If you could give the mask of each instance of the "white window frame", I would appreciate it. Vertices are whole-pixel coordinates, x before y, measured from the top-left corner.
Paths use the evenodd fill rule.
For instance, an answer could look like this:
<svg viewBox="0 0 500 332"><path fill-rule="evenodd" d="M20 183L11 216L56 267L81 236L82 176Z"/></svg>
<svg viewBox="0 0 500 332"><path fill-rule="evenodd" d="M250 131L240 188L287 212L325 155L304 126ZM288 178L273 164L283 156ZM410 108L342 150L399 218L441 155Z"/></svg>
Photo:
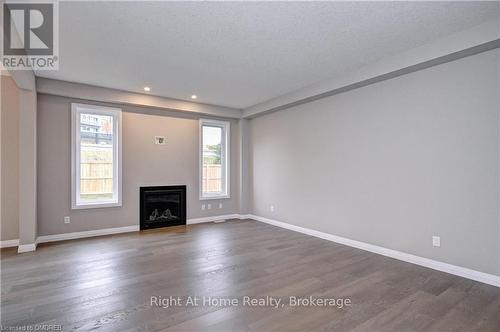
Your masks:
<svg viewBox="0 0 500 332"><path fill-rule="evenodd" d="M72 209L87 209L96 208L115 207L122 206L122 116L121 109L88 104L72 103L71 108L72 115L71 120L72 127L71 134L71 174L72 186L71 191L72 205ZM80 130L80 113L86 113L109 116L113 116L113 198L109 201L102 201L94 203L86 203L79 201L80 185L80 174L81 170L80 163L80 143L81 139Z"/></svg>
<svg viewBox="0 0 500 332"><path fill-rule="evenodd" d="M223 199L230 198L230 121L224 121L208 119L200 119L199 122L199 200ZM222 129L221 153L222 165L222 185L223 191L220 193L204 193L202 185L203 183L203 126L217 127Z"/></svg>

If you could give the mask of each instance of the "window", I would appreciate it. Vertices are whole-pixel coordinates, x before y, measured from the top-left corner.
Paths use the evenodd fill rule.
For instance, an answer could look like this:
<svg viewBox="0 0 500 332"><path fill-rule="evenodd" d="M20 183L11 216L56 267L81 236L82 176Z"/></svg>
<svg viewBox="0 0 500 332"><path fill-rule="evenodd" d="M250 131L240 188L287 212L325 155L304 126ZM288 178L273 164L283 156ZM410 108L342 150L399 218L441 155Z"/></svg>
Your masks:
<svg viewBox="0 0 500 332"><path fill-rule="evenodd" d="M77 209L121 206L121 109L72 103L72 208Z"/></svg>
<svg viewBox="0 0 500 332"><path fill-rule="evenodd" d="M201 119L200 122L200 199L212 199L229 198L229 154L230 148L229 144L230 130L230 126L229 122L213 120Z"/></svg>

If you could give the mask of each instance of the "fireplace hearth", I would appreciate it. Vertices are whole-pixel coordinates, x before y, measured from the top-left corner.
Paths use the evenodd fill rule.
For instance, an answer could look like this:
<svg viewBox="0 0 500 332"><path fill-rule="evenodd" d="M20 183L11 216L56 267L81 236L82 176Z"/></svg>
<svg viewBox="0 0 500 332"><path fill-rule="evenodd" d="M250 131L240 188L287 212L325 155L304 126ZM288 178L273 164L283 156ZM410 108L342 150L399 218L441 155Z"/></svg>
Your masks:
<svg viewBox="0 0 500 332"><path fill-rule="evenodd" d="M186 186L183 185L179 186L162 186L140 187L140 230L155 228L182 225L186 225Z"/></svg>

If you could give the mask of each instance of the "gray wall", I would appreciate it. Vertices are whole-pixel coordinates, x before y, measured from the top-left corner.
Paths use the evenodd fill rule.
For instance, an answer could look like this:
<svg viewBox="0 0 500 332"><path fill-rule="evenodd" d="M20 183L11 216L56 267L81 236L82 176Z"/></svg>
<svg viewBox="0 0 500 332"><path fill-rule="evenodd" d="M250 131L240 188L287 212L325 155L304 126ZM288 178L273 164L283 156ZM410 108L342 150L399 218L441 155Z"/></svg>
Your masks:
<svg viewBox="0 0 500 332"><path fill-rule="evenodd" d="M334 96L256 118L251 121L253 184L253 214L265 217L481 271L500 275L499 170L500 51L494 50ZM441 248L431 247L431 235L441 235ZM275 205L275 213L270 212L270 204Z"/></svg>
<svg viewBox="0 0 500 332"><path fill-rule="evenodd" d="M20 107L19 102L19 89L10 76L1 76L1 170L1 221L0 226L1 240L10 240L19 238L19 215L18 211L19 203L19 114Z"/></svg>
<svg viewBox="0 0 500 332"><path fill-rule="evenodd" d="M241 119L239 123L240 123L240 137L239 135L240 143L240 214L248 214L252 212L252 192L251 194L252 186L251 151L250 124L250 119Z"/></svg>
<svg viewBox="0 0 500 332"><path fill-rule="evenodd" d="M24 245L26 244L31 245L35 244L38 235L37 220L37 120L37 92L33 89L21 89L19 92L19 103L20 107L19 118L19 244Z"/></svg>
<svg viewBox="0 0 500 332"><path fill-rule="evenodd" d="M239 167L238 120L231 120L231 199L203 201L199 201L198 130L198 116L167 111L99 103L89 101L39 94L38 99L38 235L44 235L109 228L135 225L139 224L139 186L185 184L188 188L188 218L239 213L239 186L238 171ZM71 102L108 105L122 108L123 134L123 207L79 210L71 210L70 191L71 140L70 135ZM166 135L167 145L154 145L154 135ZM212 210L201 211L201 204L212 203ZM71 224L63 224L63 216L71 216ZM219 202L223 202L223 209L218 208Z"/></svg>

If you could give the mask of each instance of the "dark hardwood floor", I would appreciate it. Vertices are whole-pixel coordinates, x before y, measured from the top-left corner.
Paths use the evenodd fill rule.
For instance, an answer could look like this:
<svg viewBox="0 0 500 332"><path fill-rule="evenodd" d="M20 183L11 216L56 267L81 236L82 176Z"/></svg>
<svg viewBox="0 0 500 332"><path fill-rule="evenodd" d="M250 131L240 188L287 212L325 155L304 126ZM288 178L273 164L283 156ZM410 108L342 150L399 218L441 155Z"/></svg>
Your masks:
<svg viewBox="0 0 500 332"><path fill-rule="evenodd" d="M252 330L313 331L500 331L500 288L487 285L257 222L246 220L215 224L205 224L39 245L37 252L17 255L14 249L1 250L1 322L3 327L47 324L60 325L63 331L87 331L97 329L109 331L229 331ZM338 299L346 305L322 307L293 306L288 303L290 296ZM241 303L237 306L202 306L186 305L188 295L202 300L203 296L227 300L236 299ZM242 305L244 295L260 300L267 296L282 300L283 305L258 307ZM151 296L164 298L180 296L184 305L165 308L151 304Z"/></svg>

